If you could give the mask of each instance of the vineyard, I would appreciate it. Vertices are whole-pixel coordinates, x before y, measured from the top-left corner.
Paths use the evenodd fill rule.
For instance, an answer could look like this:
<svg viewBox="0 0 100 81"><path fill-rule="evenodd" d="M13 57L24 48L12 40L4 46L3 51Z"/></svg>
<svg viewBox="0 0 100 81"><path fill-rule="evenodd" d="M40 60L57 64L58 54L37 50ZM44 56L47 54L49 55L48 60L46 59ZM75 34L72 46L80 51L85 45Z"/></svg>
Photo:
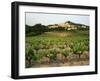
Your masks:
<svg viewBox="0 0 100 81"><path fill-rule="evenodd" d="M25 46L25 66L26 68L33 67L49 67L58 66L56 67L61 66L71 66L84 65L88 65L89 63L89 31L87 30L77 30L73 31L69 31L65 32L66 31L60 32L55 31L50 32L46 32L39 35L33 36L28 36L26 37Z"/></svg>

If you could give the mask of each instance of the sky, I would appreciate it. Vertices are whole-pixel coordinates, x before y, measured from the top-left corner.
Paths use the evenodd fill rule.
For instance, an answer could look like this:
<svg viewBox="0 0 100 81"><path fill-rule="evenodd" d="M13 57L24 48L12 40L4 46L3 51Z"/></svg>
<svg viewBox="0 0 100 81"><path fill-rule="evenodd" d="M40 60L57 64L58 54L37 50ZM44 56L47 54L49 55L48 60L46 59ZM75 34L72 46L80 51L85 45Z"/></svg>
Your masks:
<svg viewBox="0 0 100 81"><path fill-rule="evenodd" d="M25 24L32 26L36 24L41 24L45 25L54 24L63 23L67 21L71 21L75 23L84 24L89 26L89 15L84 15L80 14L82 15L74 14L57 14L53 13L55 14L47 13L38 13L34 12L36 13L33 12L29 13L31 12L26 12L25 15Z"/></svg>

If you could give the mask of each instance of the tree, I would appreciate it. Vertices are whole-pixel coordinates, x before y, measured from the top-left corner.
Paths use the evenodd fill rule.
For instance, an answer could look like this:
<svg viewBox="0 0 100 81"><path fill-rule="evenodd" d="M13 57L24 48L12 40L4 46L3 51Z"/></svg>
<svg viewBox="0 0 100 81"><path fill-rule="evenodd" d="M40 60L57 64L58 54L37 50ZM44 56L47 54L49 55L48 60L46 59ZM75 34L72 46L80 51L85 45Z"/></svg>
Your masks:
<svg viewBox="0 0 100 81"><path fill-rule="evenodd" d="M25 28L26 26L26 36L32 36L39 35L43 33L48 31L48 27L44 25L40 24L35 24L34 26L30 26L26 25Z"/></svg>

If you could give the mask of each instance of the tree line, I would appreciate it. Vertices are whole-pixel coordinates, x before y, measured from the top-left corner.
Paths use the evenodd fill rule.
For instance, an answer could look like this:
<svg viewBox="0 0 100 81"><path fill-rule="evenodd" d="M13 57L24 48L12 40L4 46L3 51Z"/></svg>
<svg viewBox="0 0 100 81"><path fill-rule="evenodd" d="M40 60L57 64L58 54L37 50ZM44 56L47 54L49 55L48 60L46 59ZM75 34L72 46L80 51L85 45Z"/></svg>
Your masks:
<svg viewBox="0 0 100 81"><path fill-rule="evenodd" d="M69 31L64 27L59 26L56 28L50 28L47 26L40 24L36 24L32 26L26 25L25 24L25 28L26 36L34 36L39 35L45 32L54 31ZM82 26L79 27L78 25L77 30L88 30L89 28L89 26L85 28L80 27ZM73 30L72 29L72 31L73 31Z"/></svg>
<svg viewBox="0 0 100 81"><path fill-rule="evenodd" d="M25 29L26 35L27 36L33 36L41 34L47 31L48 31L48 27L44 25L40 24L36 24L33 26L25 25L26 29L25 27L26 31Z"/></svg>

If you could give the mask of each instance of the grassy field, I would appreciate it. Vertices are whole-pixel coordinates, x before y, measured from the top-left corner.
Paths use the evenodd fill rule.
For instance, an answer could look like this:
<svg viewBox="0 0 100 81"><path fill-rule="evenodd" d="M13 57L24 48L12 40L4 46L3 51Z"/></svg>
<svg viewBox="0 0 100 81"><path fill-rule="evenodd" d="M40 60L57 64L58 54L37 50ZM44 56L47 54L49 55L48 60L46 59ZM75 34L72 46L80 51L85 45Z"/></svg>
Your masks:
<svg viewBox="0 0 100 81"><path fill-rule="evenodd" d="M40 35L34 36L26 37L25 46L25 50L26 50L25 55L26 59L25 57L25 64L26 68L33 67L45 67L62 66L73 66L84 65L88 65L89 63L89 31L87 30L81 31L83 30L74 30L76 31L56 32L57 31L53 32L46 32Z"/></svg>

